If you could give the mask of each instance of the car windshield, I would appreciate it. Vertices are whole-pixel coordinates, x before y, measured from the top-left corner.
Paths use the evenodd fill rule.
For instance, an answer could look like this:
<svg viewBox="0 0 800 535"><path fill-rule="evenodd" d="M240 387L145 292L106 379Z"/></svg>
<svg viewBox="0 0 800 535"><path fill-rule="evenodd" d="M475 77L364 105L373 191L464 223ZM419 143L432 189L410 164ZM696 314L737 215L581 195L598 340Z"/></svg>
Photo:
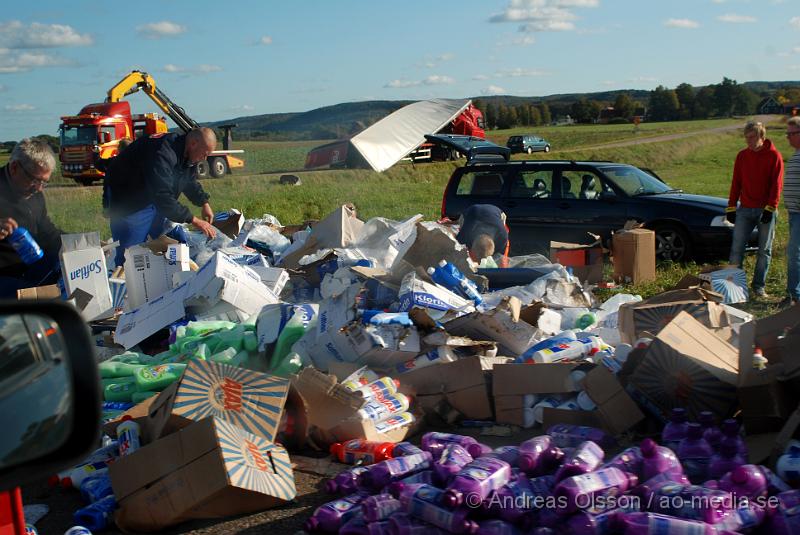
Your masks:
<svg viewBox="0 0 800 535"><path fill-rule="evenodd" d="M666 184L649 174L635 167L634 166L614 166L602 167L602 171L609 179L629 196L644 195L651 195L676 191Z"/></svg>
<svg viewBox="0 0 800 535"><path fill-rule="evenodd" d="M97 126L80 126L76 127L64 126L61 131L61 146L74 145L92 145L98 142L97 131Z"/></svg>

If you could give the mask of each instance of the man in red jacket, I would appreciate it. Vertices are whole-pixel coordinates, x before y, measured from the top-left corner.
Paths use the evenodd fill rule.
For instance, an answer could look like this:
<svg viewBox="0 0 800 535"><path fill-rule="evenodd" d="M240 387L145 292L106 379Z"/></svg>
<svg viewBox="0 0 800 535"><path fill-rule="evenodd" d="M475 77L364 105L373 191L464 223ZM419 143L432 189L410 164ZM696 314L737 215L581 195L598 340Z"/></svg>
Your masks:
<svg viewBox="0 0 800 535"><path fill-rule="evenodd" d="M735 224L729 262L742 268L745 248L753 228L757 226L759 239L756 265L751 286L756 297L766 297L765 282L771 258L771 250L777 214L776 210L782 189L783 173L783 157L770 140L765 138L766 130L761 122L747 122L743 132L748 147L739 152L735 161L732 181L726 214L728 221Z"/></svg>

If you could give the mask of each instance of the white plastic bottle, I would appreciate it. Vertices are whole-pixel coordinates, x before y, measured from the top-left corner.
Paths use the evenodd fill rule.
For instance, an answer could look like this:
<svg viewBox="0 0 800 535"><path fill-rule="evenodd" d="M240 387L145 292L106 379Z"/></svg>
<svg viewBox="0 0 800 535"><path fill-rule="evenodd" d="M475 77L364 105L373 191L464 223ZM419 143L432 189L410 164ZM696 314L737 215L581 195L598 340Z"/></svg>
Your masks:
<svg viewBox="0 0 800 535"><path fill-rule="evenodd" d="M529 356L535 363L550 363L568 360L575 360L590 355L593 351L602 349L603 344L600 338L593 336L564 343L538 351Z"/></svg>

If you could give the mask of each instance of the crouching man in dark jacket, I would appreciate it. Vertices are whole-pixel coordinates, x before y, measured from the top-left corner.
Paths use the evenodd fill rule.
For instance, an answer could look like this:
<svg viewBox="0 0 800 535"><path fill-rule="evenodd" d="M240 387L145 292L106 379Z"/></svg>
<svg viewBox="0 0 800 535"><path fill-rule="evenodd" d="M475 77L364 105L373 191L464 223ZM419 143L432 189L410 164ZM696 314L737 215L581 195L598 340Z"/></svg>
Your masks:
<svg viewBox="0 0 800 535"><path fill-rule="evenodd" d="M18 289L57 283L60 276L59 257L62 231L52 222L48 215L43 191L49 181L56 164L55 155L47 143L41 140L25 138L13 148L8 164L0 168L0 298L15 298ZM44 257L29 266L25 264L8 239L12 232L19 227L27 229L44 253Z"/></svg>
<svg viewBox="0 0 800 535"><path fill-rule="evenodd" d="M153 239L164 233L168 221L179 223L191 223L210 238L215 237L216 232L213 226L213 212L208 202L209 196L197 180L196 166L216 148L216 136L210 128L197 128L184 135L172 134L160 134L139 138L111 161L106 175L104 196L111 219L110 224L113 239L120 242L114 259L118 266L123 264L125 250L129 247L144 242L149 235ZM201 218L194 216L188 207L181 204L177 200L183 193L195 206L202 207Z"/></svg>

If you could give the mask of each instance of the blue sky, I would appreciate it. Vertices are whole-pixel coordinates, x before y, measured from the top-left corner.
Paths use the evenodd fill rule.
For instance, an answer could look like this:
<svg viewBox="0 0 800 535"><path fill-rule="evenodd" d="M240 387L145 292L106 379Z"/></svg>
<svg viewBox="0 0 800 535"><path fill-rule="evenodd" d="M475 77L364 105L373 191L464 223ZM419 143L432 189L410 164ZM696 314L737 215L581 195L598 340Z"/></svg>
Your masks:
<svg viewBox="0 0 800 535"><path fill-rule="evenodd" d="M176 0L116 2L38 0L34 2L6 2L0 18L0 141L41 133L56 134L60 116L77 113L83 104L102 101L107 90L132 68L149 71L161 88L199 122L265 113L302 111L343 102L377 99L398 100L502 94L529 96L622 89L652 89L660 84L671 87L683 82L699 85L720 82L724 75L738 80L800 80L800 11L795 0L461 0L382 2L354 0L295 2L263 0L204 1ZM138 94L130 98L135 112L157 111L147 98Z"/></svg>

